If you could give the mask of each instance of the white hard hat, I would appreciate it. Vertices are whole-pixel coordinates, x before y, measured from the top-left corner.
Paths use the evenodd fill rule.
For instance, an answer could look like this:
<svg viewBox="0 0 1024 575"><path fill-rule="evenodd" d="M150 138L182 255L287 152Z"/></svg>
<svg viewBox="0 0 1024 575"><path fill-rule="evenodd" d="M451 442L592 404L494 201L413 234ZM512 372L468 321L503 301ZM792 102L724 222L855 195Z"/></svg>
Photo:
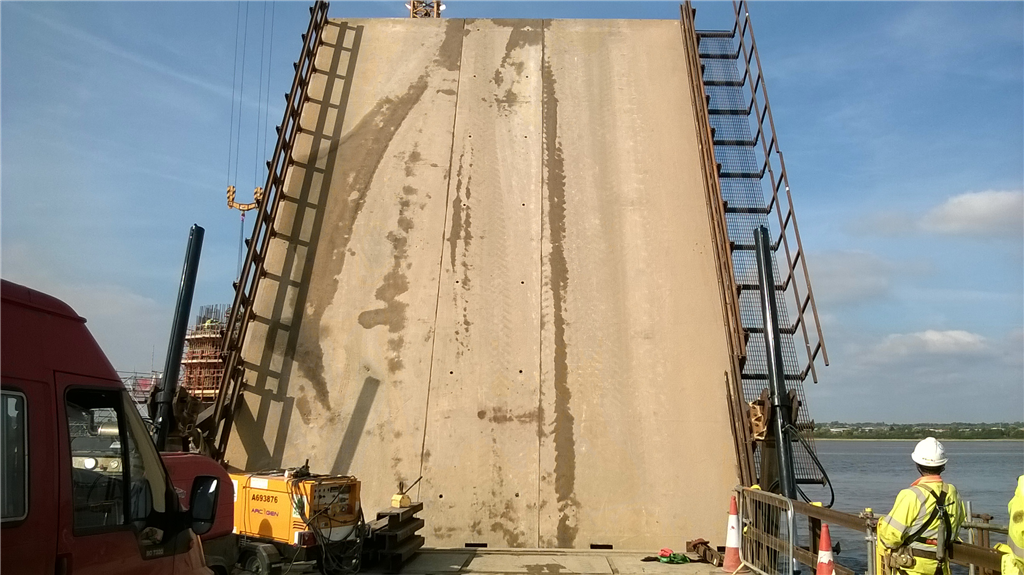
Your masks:
<svg viewBox="0 0 1024 575"><path fill-rule="evenodd" d="M929 437L920 441L916 446L911 456L913 461L920 465L927 467L938 467L946 464L947 460L943 445L933 437Z"/></svg>

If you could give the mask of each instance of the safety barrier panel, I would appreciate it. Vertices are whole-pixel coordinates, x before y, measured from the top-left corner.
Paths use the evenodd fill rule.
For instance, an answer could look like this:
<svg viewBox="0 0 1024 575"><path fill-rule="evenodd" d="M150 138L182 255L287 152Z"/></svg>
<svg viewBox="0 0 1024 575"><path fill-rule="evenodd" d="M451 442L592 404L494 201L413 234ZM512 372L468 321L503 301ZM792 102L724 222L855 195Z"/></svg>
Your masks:
<svg viewBox="0 0 1024 575"><path fill-rule="evenodd" d="M755 489L743 487L737 489L737 496L741 535L740 558L744 566L761 575L793 575L795 542L793 501L783 496Z"/></svg>

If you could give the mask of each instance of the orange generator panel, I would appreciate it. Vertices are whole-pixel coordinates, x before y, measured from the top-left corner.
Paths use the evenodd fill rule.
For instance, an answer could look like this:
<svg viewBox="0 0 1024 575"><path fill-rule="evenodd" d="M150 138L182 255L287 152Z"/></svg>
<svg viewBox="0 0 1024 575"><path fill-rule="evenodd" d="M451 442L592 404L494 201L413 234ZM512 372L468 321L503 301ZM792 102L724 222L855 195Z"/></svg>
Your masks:
<svg viewBox="0 0 1024 575"><path fill-rule="evenodd" d="M345 541L354 541L362 535L356 531L362 519L360 504L360 482L352 476L327 476L300 474L291 475L291 470L265 473L230 473L235 490L235 532L241 537L300 547L328 546Z"/></svg>

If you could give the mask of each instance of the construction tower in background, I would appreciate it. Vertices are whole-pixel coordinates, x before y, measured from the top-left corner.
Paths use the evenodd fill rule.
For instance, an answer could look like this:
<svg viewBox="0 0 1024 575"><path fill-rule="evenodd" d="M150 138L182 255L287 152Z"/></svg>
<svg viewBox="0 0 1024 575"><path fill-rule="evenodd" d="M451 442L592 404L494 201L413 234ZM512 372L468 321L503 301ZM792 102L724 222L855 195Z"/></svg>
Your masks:
<svg viewBox="0 0 1024 575"><path fill-rule="evenodd" d="M224 364L221 352L224 338L226 314L228 308L226 304L201 306L194 327L186 335L186 349L182 359L183 372L182 385L191 395L203 402L212 402L216 397L224 371Z"/></svg>
<svg viewBox="0 0 1024 575"><path fill-rule="evenodd" d="M411 0L405 5L410 11L410 18L441 18L441 12L445 9L445 5L439 0L435 1L427 0Z"/></svg>

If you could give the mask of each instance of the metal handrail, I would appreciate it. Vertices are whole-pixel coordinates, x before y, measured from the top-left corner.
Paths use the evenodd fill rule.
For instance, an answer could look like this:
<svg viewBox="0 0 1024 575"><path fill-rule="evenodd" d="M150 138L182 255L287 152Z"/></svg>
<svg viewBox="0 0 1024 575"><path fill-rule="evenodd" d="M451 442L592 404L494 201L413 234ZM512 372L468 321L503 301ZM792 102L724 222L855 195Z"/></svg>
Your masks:
<svg viewBox="0 0 1024 575"><path fill-rule="evenodd" d="M792 283L793 293L797 308L797 320L804 340L808 363L803 372L809 372L814 382L818 381L814 363L820 351L825 366L829 365L828 358L812 288L796 217L783 155L778 145L772 112L770 107L761 64L747 8L747 0L733 0L736 20L732 33L738 36L739 49L744 59L744 79L749 87L751 95L750 109L754 111L757 121L757 140L761 142L764 159L764 166L770 178L772 197L768 208L774 208L780 225L779 238L773 245L782 245L787 259L788 276L783 283L788 284L795 273L798 264L803 274L807 297L801 297L801 290L796 281ZM812 350L804 314L809 306L813 317L817 336L817 342ZM784 186L787 203L787 213L783 215L778 191ZM796 246L795 255L790 246L787 230L791 222ZM777 176L771 161L773 154L778 158L779 172ZM757 78L752 78L751 62L756 62ZM759 91L764 102L762 107L757 96ZM748 33L750 41L749 50L745 39ZM765 132L766 125L771 134Z"/></svg>
<svg viewBox="0 0 1024 575"><path fill-rule="evenodd" d="M871 513L856 515L831 509L808 504L801 501L793 501L792 505L795 512L828 524L835 525L862 532L874 532L877 524L877 518ZM950 553L950 562L966 566L974 565L983 569L1000 570L1001 553L993 549L976 545L954 541ZM875 559L873 553L868 558L869 567L873 566Z"/></svg>
<svg viewBox="0 0 1024 575"><path fill-rule="evenodd" d="M273 224L283 195L281 191L295 138L299 130L299 114L306 99L309 80L315 68L314 58L322 39L322 31L327 19L329 3L322 0L317 0L310 9L311 17L306 33L302 35L303 47L299 60L295 64L295 72L273 154L268 164L268 174L263 196L260 200L252 236L248 242L248 250L238 280L235 284L235 295L228 318L224 343L225 369L218 394L208 422L207 437L213 440L211 456L219 462L223 462L237 402L243 384L244 367L241 363L241 348L249 324L254 318L252 309L260 282L264 274L263 264L270 241L274 235Z"/></svg>

